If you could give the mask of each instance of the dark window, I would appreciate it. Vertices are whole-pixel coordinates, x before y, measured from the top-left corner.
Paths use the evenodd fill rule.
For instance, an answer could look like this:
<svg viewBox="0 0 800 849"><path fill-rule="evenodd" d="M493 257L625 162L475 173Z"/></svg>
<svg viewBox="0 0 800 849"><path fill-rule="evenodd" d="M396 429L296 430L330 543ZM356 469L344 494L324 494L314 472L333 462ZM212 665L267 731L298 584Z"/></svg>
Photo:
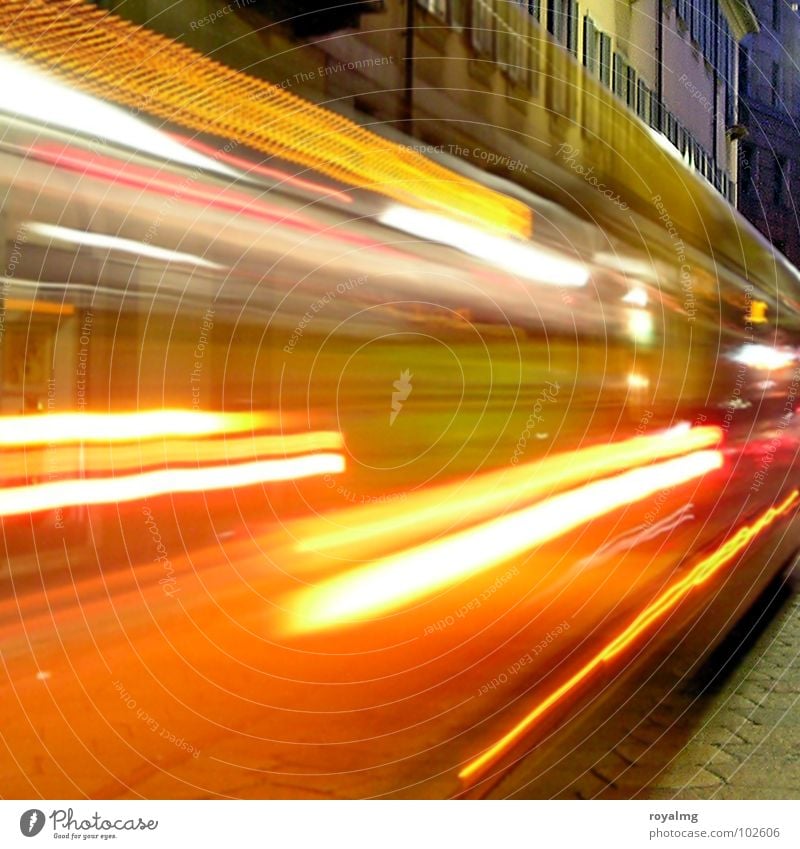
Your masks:
<svg viewBox="0 0 800 849"><path fill-rule="evenodd" d="M660 125L659 102L654 93L650 93L650 126L657 129L661 129Z"/></svg>
<svg viewBox="0 0 800 849"><path fill-rule="evenodd" d="M738 83L740 96L746 96L749 92L749 51L744 45L739 45L739 78Z"/></svg>
<svg viewBox="0 0 800 849"><path fill-rule="evenodd" d="M547 29L561 44L566 44L566 32L564 6L565 0L547 0Z"/></svg>
<svg viewBox="0 0 800 849"><path fill-rule="evenodd" d="M627 66L626 95L626 104L632 109L636 109L637 81L637 76L634 68L630 66Z"/></svg>
<svg viewBox="0 0 800 849"><path fill-rule="evenodd" d="M787 161L785 157L781 156L776 156L774 161L773 182L773 187L774 201L776 205L784 205L786 193L785 190L785 176L787 168Z"/></svg>
<svg viewBox="0 0 800 849"><path fill-rule="evenodd" d="M650 111L650 92L647 86L642 79L638 79L636 111L639 117L648 122Z"/></svg>
<svg viewBox="0 0 800 849"><path fill-rule="evenodd" d="M625 60L620 54L615 52L613 59L613 91L619 97L624 98L626 94L627 81L626 64Z"/></svg>
<svg viewBox="0 0 800 849"><path fill-rule="evenodd" d="M752 192L755 186L755 175L754 173L756 152L753 144L749 142L743 142L740 147L739 178L740 191L744 194L748 194Z"/></svg>
<svg viewBox="0 0 800 849"><path fill-rule="evenodd" d="M565 45L570 52L577 57L578 47L578 20L579 22L578 8L576 0L564 0L565 18Z"/></svg>
<svg viewBox="0 0 800 849"><path fill-rule="evenodd" d="M777 32L780 28L780 5L783 0L772 0L772 29Z"/></svg>
<svg viewBox="0 0 800 849"><path fill-rule="evenodd" d="M583 21L583 64L588 70L590 74L594 75L597 71L597 31L591 18L587 14Z"/></svg>
<svg viewBox="0 0 800 849"><path fill-rule="evenodd" d="M599 69L600 79L603 84L610 88L611 86L611 77L612 63L611 38L606 34L601 33L599 41Z"/></svg>
<svg viewBox="0 0 800 849"><path fill-rule="evenodd" d="M772 63L771 82L771 101L773 108L779 108L781 104L781 78L780 67L778 63L773 61Z"/></svg>

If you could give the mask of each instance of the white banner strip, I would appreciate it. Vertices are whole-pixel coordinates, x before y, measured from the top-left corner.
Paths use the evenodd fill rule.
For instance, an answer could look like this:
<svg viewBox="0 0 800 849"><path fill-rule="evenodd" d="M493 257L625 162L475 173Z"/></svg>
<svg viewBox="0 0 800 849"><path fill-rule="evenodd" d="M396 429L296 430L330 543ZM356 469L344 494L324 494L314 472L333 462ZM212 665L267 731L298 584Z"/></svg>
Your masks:
<svg viewBox="0 0 800 849"><path fill-rule="evenodd" d="M461 849L509 849L543 847L608 847L615 849L641 849L645 847L793 847L800 846L799 809L797 802L755 801L676 802L672 801L531 801L506 804L476 801L100 801L48 802L34 801L0 802L0 845L6 847L52 845L52 841L110 843L115 846L137 846L170 849L181 846L268 847L346 847L350 849L425 849L429 847L457 847Z"/></svg>

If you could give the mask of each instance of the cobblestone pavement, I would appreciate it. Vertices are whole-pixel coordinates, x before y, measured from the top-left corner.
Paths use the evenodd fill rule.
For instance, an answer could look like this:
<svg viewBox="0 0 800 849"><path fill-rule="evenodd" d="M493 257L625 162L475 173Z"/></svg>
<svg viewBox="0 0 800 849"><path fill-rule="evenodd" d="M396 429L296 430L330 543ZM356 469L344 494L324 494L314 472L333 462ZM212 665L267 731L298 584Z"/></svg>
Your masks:
<svg viewBox="0 0 800 849"><path fill-rule="evenodd" d="M699 722L683 746L661 772L638 793L643 798L800 799L800 573L798 569L776 595L775 591L735 631L726 644L728 651L713 659L688 689L662 704L653 719L654 727L683 710L695 711ZM739 649L731 659L730 648Z"/></svg>
<svg viewBox="0 0 800 849"><path fill-rule="evenodd" d="M590 743L580 751L584 772L573 779L543 779L525 761L490 794L495 797L540 798L693 799L800 799L800 569L797 565L790 579L774 585L696 676L670 694L652 710L648 705L632 703L621 711L600 741Z"/></svg>

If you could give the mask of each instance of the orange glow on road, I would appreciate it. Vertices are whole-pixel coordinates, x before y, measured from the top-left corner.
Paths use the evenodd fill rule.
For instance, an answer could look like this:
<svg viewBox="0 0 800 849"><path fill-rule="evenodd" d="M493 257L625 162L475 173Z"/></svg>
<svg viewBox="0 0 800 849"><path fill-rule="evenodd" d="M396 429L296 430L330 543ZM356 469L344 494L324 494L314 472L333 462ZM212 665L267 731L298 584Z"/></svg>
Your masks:
<svg viewBox="0 0 800 849"><path fill-rule="evenodd" d="M566 682L540 703L503 737L458 773L462 781L469 781L493 764L506 753L525 735L541 716L592 673L597 668L621 652L639 637L652 623L677 605L693 588L703 584L739 553L759 534L794 506L800 496L800 491L794 490L781 504L766 511L753 524L741 527L734 535L712 554L698 563L686 576L660 595L637 616L630 624Z"/></svg>
<svg viewBox="0 0 800 849"><path fill-rule="evenodd" d="M276 415L263 413L225 413L182 410L154 410L141 412L104 414L92 413L52 413L5 417L0 417L0 447L15 447L42 444L48 445L87 442L120 442L175 437L185 437L240 432L277 424L279 420Z"/></svg>
<svg viewBox="0 0 800 849"><path fill-rule="evenodd" d="M689 455L592 483L548 499L523 510L485 523L479 526L380 560L299 592L291 607L296 618L296 631L312 631L347 624L386 613L411 604L438 590L490 568L539 544L549 541L595 518L661 490L688 482L722 466L723 459L720 451L700 451Z"/></svg>
<svg viewBox="0 0 800 849"><path fill-rule="evenodd" d="M412 530L433 534L452 523L466 518L476 521L497 511L515 509L526 500L551 493L595 478L717 445L722 440L722 430L716 426L690 428L677 427L652 436L635 438L607 445L598 445L549 457L527 464L481 475L466 483L451 484L411 496L399 509L381 505L370 512L383 517L369 522L364 520L364 511L360 510L352 514L357 526L351 528L342 528L326 533L311 533L296 545L298 550L306 552L340 549L353 556L356 545L372 539L390 539Z"/></svg>
<svg viewBox="0 0 800 849"><path fill-rule="evenodd" d="M345 464L342 454L321 453L296 458L192 469L162 470L120 477L62 481L30 486L0 489L0 517L18 515L65 507L127 502L149 497L172 493L200 492L249 486L261 483L293 480L317 475L338 473L344 470Z"/></svg>

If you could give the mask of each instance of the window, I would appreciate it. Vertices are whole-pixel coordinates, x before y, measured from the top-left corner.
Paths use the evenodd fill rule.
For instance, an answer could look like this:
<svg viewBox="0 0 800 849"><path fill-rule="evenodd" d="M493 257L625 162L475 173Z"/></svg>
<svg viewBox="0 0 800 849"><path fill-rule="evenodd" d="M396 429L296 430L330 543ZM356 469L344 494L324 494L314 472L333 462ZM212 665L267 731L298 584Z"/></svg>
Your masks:
<svg viewBox="0 0 800 849"><path fill-rule="evenodd" d="M774 203L779 206L783 206L786 198L785 185L785 176L787 168L787 161L785 157L781 156L776 156L774 161L773 180L773 195Z"/></svg>
<svg viewBox="0 0 800 849"><path fill-rule="evenodd" d="M565 45L570 52L577 57L578 47L578 8L576 0L564 0L565 18Z"/></svg>
<svg viewBox="0 0 800 849"><path fill-rule="evenodd" d="M567 41L566 11L565 8L568 0L547 0L547 30L561 43L566 45Z"/></svg>
<svg viewBox="0 0 800 849"><path fill-rule="evenodd" d="M771 81L771 103L774 109L780 108L782 101L781 70L779 64L773 60L772 64Z"/></svg>
<svg viewBox="0 0 800 849"><path fill-rule="evenodd" d="M497 31L496 36L497 62L512 81L519 81L523 79L526 70L525 66L524 45L523 36L515 30L508 18L510 7L500 7L501 15L494 17Z"/></svg>
<svg viewBox="0 0 800 849"><path fill-rule="evenodd" d="M747 48L740 44L739 49L739 78L738 83L740 96L746 96L749 92L749 52Z"/></svg>
<svg viewBox="0 0 800 849"><path fill-rule="evenodd" d="M597 31L592 20L588 15L583 15L583 65L593 77L597 72Z"/></svg>
<svg viewBox="0 0 800 849"><path fill-rule="evenodd" d="M447 8L447 0L417 0L418 5L420 5L430 13L444 20L446 18Z"/></svg>
<svg viewBox="0 0 800 849"><path fill-rule="evenodd" d="M783 0L772 0L772 28L776 33L780 28L780 5Z"/></svg>
<svg viewBox="0 0 800 849"><path fill-rule="evenodd" d="M632 109L636 109L637 85L637 76L634 68L628 65L626 69L627 72L625 97L627 105Z"/></svg>
<svg viewBox="0 0 800 849"><path fill-rule="evenodd" d="M627 82L627 69L625 60L621 54L615 52L613 59L613 92L621 98L626 98Z"/></svg>
<svg viewBox="0 0 800 849"><path fill-rule="evenodd" d="M467 9L469 4L469 0L450 0L450 24L459 31L462 31L467 24Z"/></svg>
<svg viewBox="0 0 800 849"><path fill-rule="evenodd" d="M642 79L639 78L637 88L636 111L639 117L645 121L649 121L650 111L650 91Z"/></svg>
<svg viewBox="0 0 800 849"><path fill-rule="evenodd" d="M540 20L541 16L541 0L527 0L527 5L529 14L530 14L538 20Z"/></svg>
<svg viewBox="0 0 800 849"><path fill-rule="evenodd" d="M598 37L596 27L591 19L587 14L583 21L583 64L592 75L596 75L598 62L597 47Z"/></svg>
<svg viewBox="0 0 800 849"><path fill-rule="evenodd" d="M612 55L611 46L611 37L601 32L599 40L599 73L600 81L607 87L611 88Z"/></svg>
<svg viewBox="0 0 800 849"><path fill-rule="evenodd" d="M750 142L743 142L740 147L739 172L739 182L741 194L748 194L754 191L755 185L756 149L754 144Z"/></svg>
<svg viewBox="0 0 800 849"><path fill-rule="evenodd" d="M472 44L476 52L482 56L493 56L494 41L493 39L495 27L493 17L493 11L491 7L491 0L473 0L472 9Z"/></svg>
<svg viewBox="0 0 800 849"><path fill-rule="evenodd" d="M650 103L650 111L649 120L650 126L656 129L661 129L659 102L655 94L651 92L649 97Z"/></svg>

